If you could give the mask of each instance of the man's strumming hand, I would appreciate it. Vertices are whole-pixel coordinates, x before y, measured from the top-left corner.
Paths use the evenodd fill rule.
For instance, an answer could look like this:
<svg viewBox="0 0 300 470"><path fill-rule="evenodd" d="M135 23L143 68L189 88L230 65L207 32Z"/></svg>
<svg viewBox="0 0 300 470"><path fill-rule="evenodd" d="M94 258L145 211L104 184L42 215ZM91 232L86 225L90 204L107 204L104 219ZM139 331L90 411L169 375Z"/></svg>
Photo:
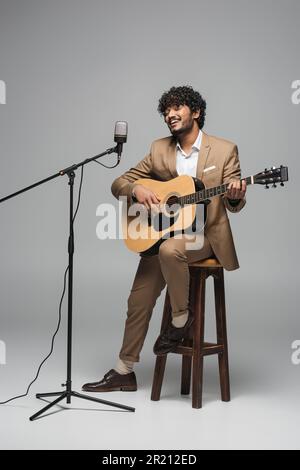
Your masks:
<svg viewBox="0 0 300 470"><path fill-rule="evenodd" d="M158 196L151 190L142 185L138 184L136 186L135 184L132 193L132 195L136 198L137 202L141 204L144 204L148 210L150 210L152 205L154 205L159 204L160 200Z"/></svg>

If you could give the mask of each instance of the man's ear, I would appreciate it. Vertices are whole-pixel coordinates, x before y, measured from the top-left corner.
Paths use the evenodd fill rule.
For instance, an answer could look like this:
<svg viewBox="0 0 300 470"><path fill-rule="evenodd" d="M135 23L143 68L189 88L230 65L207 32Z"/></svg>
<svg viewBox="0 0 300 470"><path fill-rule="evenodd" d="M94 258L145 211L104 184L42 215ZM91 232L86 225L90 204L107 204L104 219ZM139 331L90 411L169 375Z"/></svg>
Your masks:
<svg viewBox="0 0 300 470"><path fill-rule="evenodd" d="M198 119L200 115L200 110L196 110L198 111L193 112L193 117L194 119Z"/></svg>

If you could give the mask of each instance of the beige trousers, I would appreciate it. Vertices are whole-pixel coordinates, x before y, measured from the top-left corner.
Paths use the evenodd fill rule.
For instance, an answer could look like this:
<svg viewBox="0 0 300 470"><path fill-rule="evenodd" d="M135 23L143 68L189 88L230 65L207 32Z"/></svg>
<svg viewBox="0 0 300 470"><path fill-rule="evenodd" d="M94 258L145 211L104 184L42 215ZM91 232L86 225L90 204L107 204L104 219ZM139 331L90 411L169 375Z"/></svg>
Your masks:
<svg viewBox="0 0 300 470"><path fill-rule="evenodd" d="M172 316L178 316L187 312L189 304L189 285L190 279L188 263L207 258L213 255L212 249L206 237L204 237L203 247L196 250L189 249L187 243L189 240L184 237L180 239L170 238L164 241L160 246L158 255L147 257L141 255L139 264L128 300L128 307L122 347L119 355L120 359L139 362L140 358L140 352L143 346L148 329L153 309L157 299L167 283L172 309Z"/></svg>

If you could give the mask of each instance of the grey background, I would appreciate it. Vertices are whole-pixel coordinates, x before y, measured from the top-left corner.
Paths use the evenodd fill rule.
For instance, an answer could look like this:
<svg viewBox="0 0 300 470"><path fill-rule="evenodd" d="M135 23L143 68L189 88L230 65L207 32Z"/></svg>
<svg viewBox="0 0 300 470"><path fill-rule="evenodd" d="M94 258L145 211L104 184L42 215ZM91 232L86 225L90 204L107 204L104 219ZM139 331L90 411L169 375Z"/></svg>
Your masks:
<svg viewBox="0 0 300 470"><path fill-rule="evenodd" d="M109 393L103 398L137 406L136 414L126 414L75 400L72 411L58 413L30 424L27 417L42 406L34 397L36 391L56 391L65 377L65 303L62 328L55 344L55 353L47 363L28 397L1 407L1 448L173 448L299 448L298 420L299 416L300 367L291 363L291 342L300 338L298 309L299 223L298 219L299 125L300 106L291 103L291 83L299 78L299 1L189 0L185 1L55 0L0 0L0 77L7 85L7 104L0 106L1 174L1 197L111 146L115 121L125 119L129 124L129 135L120 166L112 171L93 164L86 167L80 209L76 223L76 248L74 270L74 388L79 390L83 382L99 378L115 364L121 344L128 295L139 257L127 251L121 240L97 240L96 235L96 207L103 202L117 203L109 191L112 180L144 157L154 139L169 134L156 109L160 94L173 85L190 84L200 91L207 100L206 132L238 143L243 175L248 176L272 165L288 164L291 181L283 188L265 190L259 186L248 188L246 209L230 216L241 267L239 271L226 273L226 286L232 391L232 403L220 403L216 358L206 358L203 410L192 410L190 398L180 398L180 363L177 357L169 358L161 402L149 401L154 363L152 345L158 333L161 317L162 297L157 304L139 364L136 368L139 390L136 394ZM64 270L67 263L68 186L62 177L1 205L0 257L1 339L7 346L7 365L0 365L1 400L24 392L40 361L47 353L55 326ZM214 339L210 285L207 303L207 336ZM104 161L111 164L115 158L109 157ZM78 408L89 408L95 411L85 412ZM79 172L75 182L78 190Z"/></svg>

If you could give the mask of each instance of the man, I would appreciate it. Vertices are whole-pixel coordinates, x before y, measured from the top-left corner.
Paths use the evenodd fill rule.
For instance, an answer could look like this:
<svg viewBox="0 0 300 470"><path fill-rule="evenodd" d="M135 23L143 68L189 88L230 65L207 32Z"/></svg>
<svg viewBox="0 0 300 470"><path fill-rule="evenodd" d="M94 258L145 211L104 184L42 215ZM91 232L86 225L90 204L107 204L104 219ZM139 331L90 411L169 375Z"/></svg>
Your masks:
<svg viewBox="0 0 300 470"><path fill-rule="evenodd" d="M136 179L149 178L166 181L184 173L201 179L207 188L229 182L228 190L225 195L212 198L208 206L203 245L200 249L189 250L185 238L168 238L160 245L158 255L141 257L128 301L128 308L122 347L115 368L110 370L99 382L85 384L82 390L91 392L120 391L137 391L137 384L133 366L140 358L140 352L144 343L155 302L167 283L172 309L172 322L162 334L158 337L154 346L154 353L158 355L165 354L173 350L182 340L191 325L193 320L189 310L189 274L188 263L215 255L226 270L233 270L239 267L226 209L232 212L239 212L245 204L246 183L240 180L240 167L237 146L229 141L208 135L202 131L205 120L206 102L199 93L189 86L174 87L164 93L159 101L158 111L162 115L172 135L153 142L150 152L142 161L114 181L112 185L112 192L115 197L127 196L129 202L133 200L145 205L149 210L160 202L157 195L141 184L135 184Z"/></svg>

